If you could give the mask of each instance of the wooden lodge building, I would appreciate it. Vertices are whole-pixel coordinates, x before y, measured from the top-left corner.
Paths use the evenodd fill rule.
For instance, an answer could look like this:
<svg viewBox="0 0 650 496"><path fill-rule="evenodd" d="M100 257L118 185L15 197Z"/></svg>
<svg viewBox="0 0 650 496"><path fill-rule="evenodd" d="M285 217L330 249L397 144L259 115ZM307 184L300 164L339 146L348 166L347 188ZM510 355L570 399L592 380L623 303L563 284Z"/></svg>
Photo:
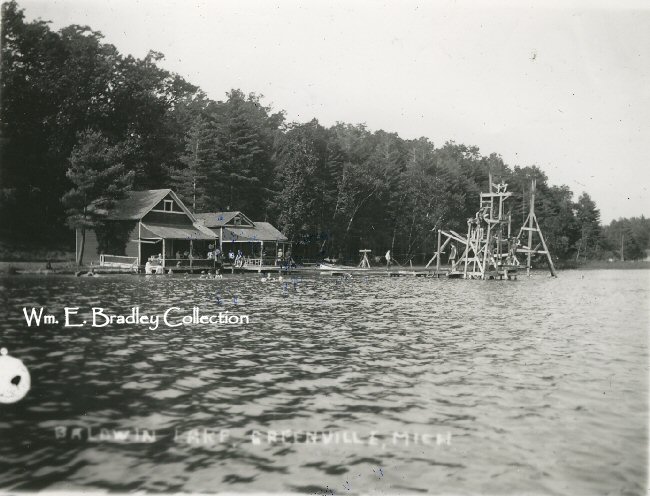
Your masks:
<svg viewBox="0 0 650 496"><path fill-rule="evenodd" d="M277 260L278 254L286 253L287 238L268 222L253 222L240 212L224 212L193 214L170 188L157 190L132 191L112 209L106 213L102 229L94 230L87 229L85 233L84 260L85 264L134 270L152 266L162 271L173 270L187 271L215 268L221 259L216 256L219 252L227 256L222 259L226 263L233 262L227 258L228 251L243 252L240 265L260 266L264 265L265 244L276 247L270 259ZM77 228L76 235L77 260L81 247L81 232Z"/></svg>
<svg viewBox="0 0 650 496"><path fill-rule="evenodd" d="M236 253L240 251L244 254L243 264L253 268L280 264L287 255L290 244L287 238L271 224L267 222L257 221L253 222L240 211L225 212L199 213L195 214L199 224L213 231L218 239L221 253L225 255L231 252Z"/></svg>
<svg viewBox="0 0 650 496"><path fill-rule="evenodd" d="M171 189L160 189L156 190L132 191L112 209L106 213L104 225L108 227L105 233L93 230L86 230L84 254L84 263L92 265L138 269L150 260L165 268L169 267L214 266L214 261L208 262L207 253L209 245L216 243L216 235L198 224L193 215ZM78 257L80 248L81 234L78 228L76 235Z"/></svg>

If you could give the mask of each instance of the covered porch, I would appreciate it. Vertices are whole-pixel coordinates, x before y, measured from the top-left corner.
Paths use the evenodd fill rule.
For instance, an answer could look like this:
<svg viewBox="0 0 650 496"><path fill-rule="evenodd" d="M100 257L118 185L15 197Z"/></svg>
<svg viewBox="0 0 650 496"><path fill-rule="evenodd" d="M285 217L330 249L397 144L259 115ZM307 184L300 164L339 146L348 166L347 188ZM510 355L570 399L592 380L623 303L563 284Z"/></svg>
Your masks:
<svg viewBox="0 0 650 496"><path fill-rule="evenodd" d="M216 268L217 262L214 256L214 252L218 239L214 232L201 226L180 226L160 225L140 223L139 230L139 258L141 266L159 267L166 271L170 269L184 271Z"/></svg>
<svg viewBox="0 0 650 496"><path fill-rule="evenodd" d="M220 244L225 261L230 261L235 267L248 268L254 270L269 267L282 267L292 263L291 256L291 245L287 238L270 224L265 222L256 222L254 227L237 228L223 227L219 228Z"/></svg>

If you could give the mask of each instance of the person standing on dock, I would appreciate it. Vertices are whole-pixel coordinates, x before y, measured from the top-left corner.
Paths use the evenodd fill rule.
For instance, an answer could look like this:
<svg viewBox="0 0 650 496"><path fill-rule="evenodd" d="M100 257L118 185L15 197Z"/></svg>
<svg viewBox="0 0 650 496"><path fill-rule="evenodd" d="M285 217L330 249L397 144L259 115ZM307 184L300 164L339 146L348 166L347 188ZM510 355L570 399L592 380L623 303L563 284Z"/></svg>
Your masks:
<svg viewBox="0 0 650 496"><path fill-rule="evenodd" d="M386 260L387 264L387 270L389 269L391 262L391 255L390 250L388 250L385 255Z"/></svg>
<svg viewBox="0 0 650 496"><path fill-rule="evenodd" d="M449 262L452 268L452 271L455 271L456 265L456 261L457 251L456 247L453 243L451 246L451 250L448 262Z"/></svg>

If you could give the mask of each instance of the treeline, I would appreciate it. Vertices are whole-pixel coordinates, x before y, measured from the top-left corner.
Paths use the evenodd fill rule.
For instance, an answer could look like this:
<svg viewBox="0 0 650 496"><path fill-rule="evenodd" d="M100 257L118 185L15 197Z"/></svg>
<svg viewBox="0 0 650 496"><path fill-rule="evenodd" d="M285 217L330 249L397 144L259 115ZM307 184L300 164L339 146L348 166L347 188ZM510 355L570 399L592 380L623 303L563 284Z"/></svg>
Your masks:
<svg viewBox="0 0 650 496"><path fill-rule="evenodd" d="M606 257L620 259L622 253L624 260L642 260L646 258L646 253L650 246L650 220L641 215L641 217L625 218L612 221L609 225L603 228L602 233L601 245L603 248L602 258Z"/></svg>
<svg viewBox="0 0 650 496"><path fill-rule="evenodd" d="M550 185L539 167L507 166L498 154L482 155L476 147L449 142L437 147L426 138L406 140L393 133L368 130L365 126L340 123L326 129L315 120L305 123L287 123L283 111L276 112L262 103L261 96L232 89L223 101L210 100L199 88L158 66L163 55L152 51L143 60L121 54L90 27L73 25L55 32L43 21L26 22L16 2L8 2L2 5L1 158L0 228L4 239L40 245L72 243L71 226L94 223L83 207L92 201L114 199L127 190L172 187L194 211L241 210L254 220L272 221L295 243L294 256L309 258L328 256L356 259L360 248L370 248L377 255L390 248L400 261L422 262L433 254L436 228L444 226L464 233L467 219L478 210L479 192L487 189L488 173L507 183L515 195L510 204L515 230L525 219L531 178L537 178L536 210L553 256L564 260L614 257L620 244L617 225L601 228L598 208L585 192L576 201L569 187ZM627 258L638 258L649 242L629 227L626 252L634 236L641 251L630 251Z"/></svg>

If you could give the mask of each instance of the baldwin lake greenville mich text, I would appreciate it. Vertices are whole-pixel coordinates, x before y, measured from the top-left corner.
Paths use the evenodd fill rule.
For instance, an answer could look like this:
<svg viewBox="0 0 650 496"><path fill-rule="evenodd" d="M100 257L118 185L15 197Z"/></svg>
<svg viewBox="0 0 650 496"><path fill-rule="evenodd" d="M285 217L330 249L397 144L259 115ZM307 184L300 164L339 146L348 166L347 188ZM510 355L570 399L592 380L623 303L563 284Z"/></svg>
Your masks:
<svg viewBox="0 0 650 496"><path fill-rule="evenodd" d="M131 308L129 313L113 313L101 307L91 307L89 313L78 307L63 307L63 315L48 314L43 307L23 308L24 317L28 327L36 327L50 325L62 325L66 327L76 328L87 327L99 328L117 326L146 326L151 330L155 330L162 326L173 328L184 326L205 325L240 325L249 323L249 316L224 311L216 314L202 314L199 307L195 306L190 310L178 307L170 307L160 314L146 314L137 306Z"/></svg>

